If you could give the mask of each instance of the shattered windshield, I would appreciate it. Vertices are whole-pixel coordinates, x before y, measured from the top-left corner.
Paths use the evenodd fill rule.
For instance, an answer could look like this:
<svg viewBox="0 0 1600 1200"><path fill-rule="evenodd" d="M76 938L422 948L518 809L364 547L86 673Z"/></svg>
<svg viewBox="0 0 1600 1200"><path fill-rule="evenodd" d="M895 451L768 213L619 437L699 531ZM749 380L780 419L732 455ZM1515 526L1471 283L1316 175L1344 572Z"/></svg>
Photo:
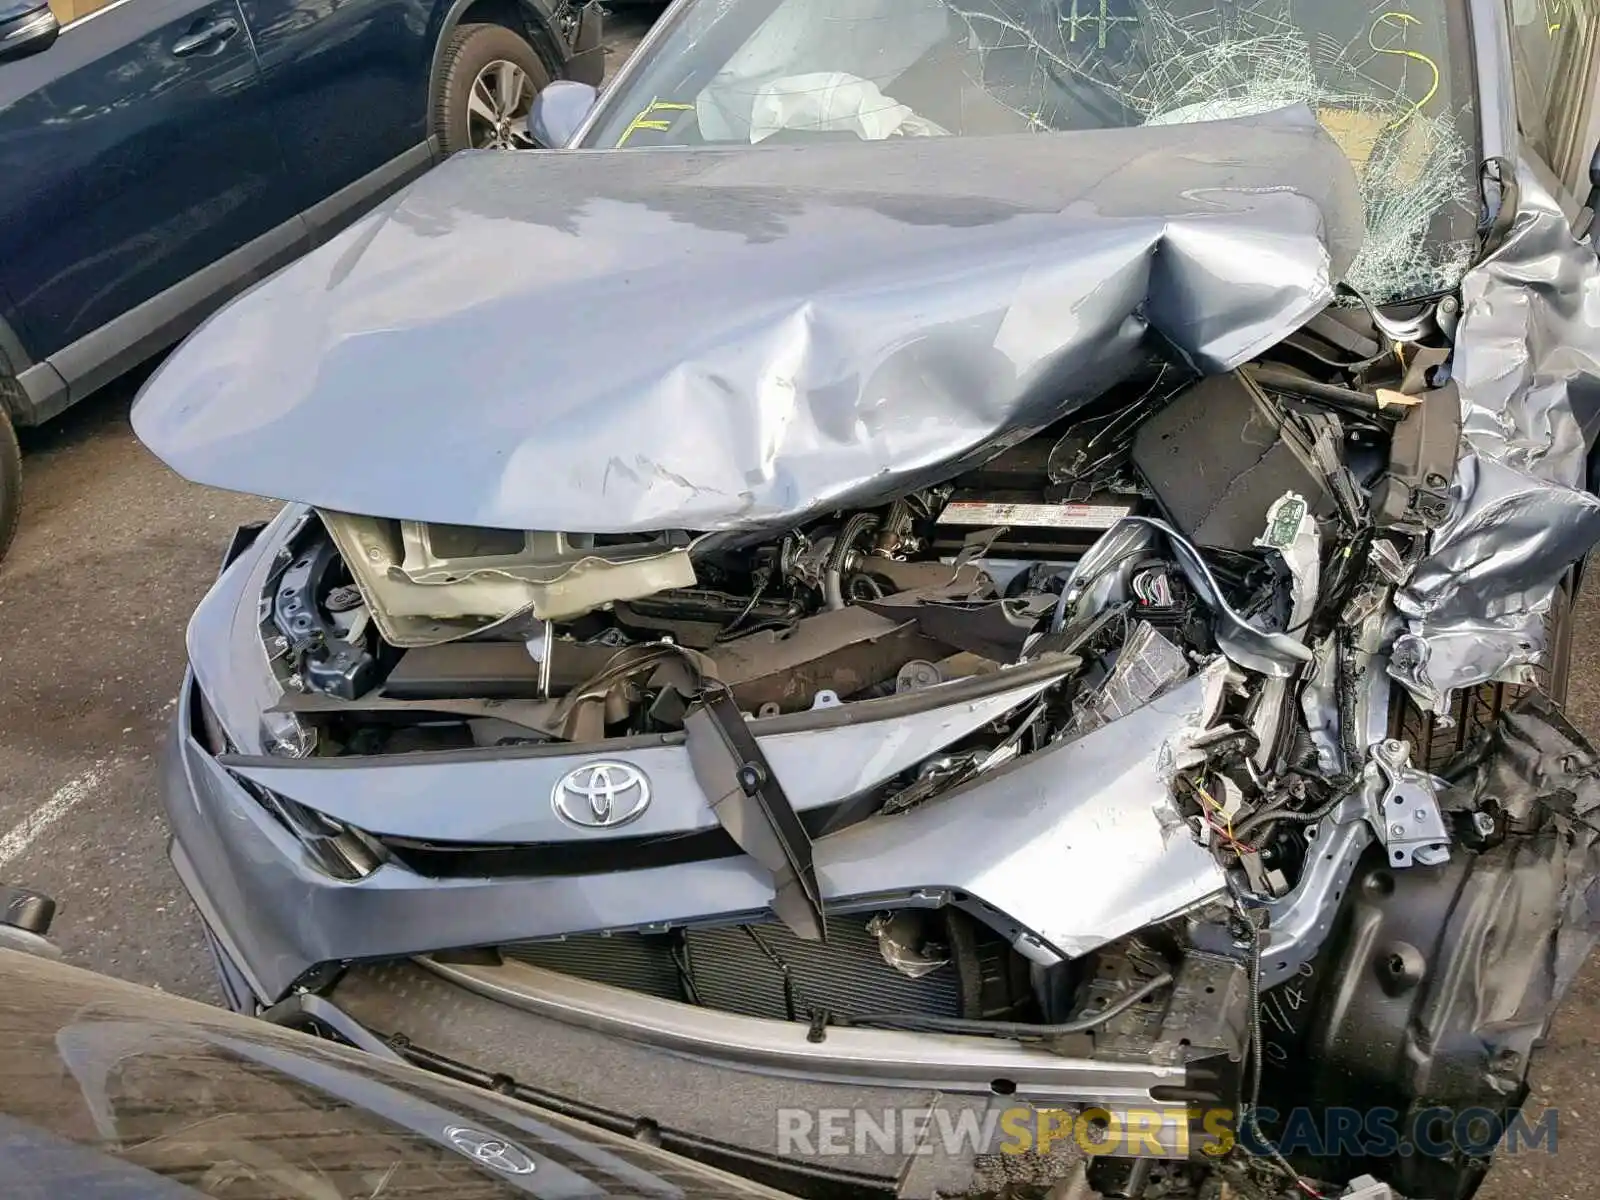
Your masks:
<svg viewBox="0 0 1600 1200"><path fill-rule="evenodd" d="M1347 154L1361 179L1369 235L1347 281L1380 303L1453 289L1470 259L1476 223L1474 113L1464 17L1448 0L1366 4L1347 0L935 0L701 0L680 10L635 74L608 101L585 143L594 147L680 146L1007 134L1227 119L1307 103Z"/></svg>

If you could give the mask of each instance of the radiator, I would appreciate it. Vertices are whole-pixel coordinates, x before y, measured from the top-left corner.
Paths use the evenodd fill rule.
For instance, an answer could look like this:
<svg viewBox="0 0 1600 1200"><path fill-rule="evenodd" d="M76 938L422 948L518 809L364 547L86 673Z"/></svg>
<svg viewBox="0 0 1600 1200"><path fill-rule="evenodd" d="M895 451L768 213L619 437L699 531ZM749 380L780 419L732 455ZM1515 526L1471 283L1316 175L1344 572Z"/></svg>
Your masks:
<svg viewBox="0 0 1600 1200"><path fill-rule="evenodd" d="M780 924L757 924L686 930L667 934L584 935L557 942L524 942L500 947L507 958L661 998L698 1003L706 1007L753 1017L806 1020L815 1008L843 1014L910 1013L960 1016L962 987L955 964L947 962L919 978L911 978L884 961L877 938L866 929L870 914L828 918L826 942L805 942Z"/></svg>

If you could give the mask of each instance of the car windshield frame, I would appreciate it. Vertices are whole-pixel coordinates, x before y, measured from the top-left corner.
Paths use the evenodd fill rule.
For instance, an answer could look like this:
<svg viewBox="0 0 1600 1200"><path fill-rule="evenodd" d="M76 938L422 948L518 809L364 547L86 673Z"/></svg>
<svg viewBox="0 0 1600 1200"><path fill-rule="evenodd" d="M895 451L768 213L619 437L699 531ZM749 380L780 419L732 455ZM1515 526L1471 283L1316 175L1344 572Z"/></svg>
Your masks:
<svg viewBox="0 0 1600 1200"><path fill-rule="evenodd" d="M1348 152L1361 180L1368 213L1368 242L1346 281L1379 305L1432 299L1454 290L1476 254L1481 202L1478 176L1499 95L1480 84L1481 55L1472 0L1430 0L1433 34L1442 47L1430 57L1384 41L1418 19L1379 1L1334 0L1341 7L1362 10L1361 21L1371 20L1372 47L1407 68L1433 71L1433 85L1425 97L1440 96L1439 111L1412 125L1424 130L1420 151L1414 138L1404 157L1421 165L1407 172L1398 171L1399 150L1375 151L1381 137L1323 123ZM734 54L742 51L784 0L681 0L670 7L602 95L572 144L586 149L724 147L752 144L742 139L680 140L672 131L701 117L694 103ZM1252 100L1179 105L1187 110L1148 118L1149 123L1216 119L1259 114L1269 107ZM664 65L708 50L707 67L670 96L657 95ZM882 129L829 128L792 134L789 126L775 140L796 142L883 137ZM1283 8L1309 0L1243 0L1228 7L1230 13ZM1320 107L1315 96L1296 96L1291 88L1275 106L1308 103L1324 119L1335 106ZM742 14L746 19L720 47L707 36ZM1391 182L1405 174L1430 182L1428 190L1405 191ZM1120 0L1154 9L1173 8L1164 0ZM981 0L990 4L1047 3L1051 0ZM893 137L921 132L914 123L891 131ZM927 0L904 0L907 8L926 6ZM880 106L884 98L869 84L869 93ZM1085 128L1132 127L1112 122ZM1358 114L1370 129L1371 114ZM951 0L964 5L980 0Z"/></svg>

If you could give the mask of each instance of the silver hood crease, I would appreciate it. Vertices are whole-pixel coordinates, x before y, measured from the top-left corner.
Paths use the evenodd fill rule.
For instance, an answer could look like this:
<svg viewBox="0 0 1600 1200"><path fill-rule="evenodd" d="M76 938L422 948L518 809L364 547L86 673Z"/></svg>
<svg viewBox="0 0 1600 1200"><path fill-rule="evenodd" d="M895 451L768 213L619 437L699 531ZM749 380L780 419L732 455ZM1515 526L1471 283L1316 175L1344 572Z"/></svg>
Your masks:
<svg viewBox="0 0 1600 1200"><path fill-rule="evenodd" d="M1361 204L1349 162L1304 108L1197 125L987 138L652 152L587 151L459 155L344 234L217 313L146 385L132 416L138 436L178 472L196 481L346 512L476 526L603 533L785 525L861 498L920 487L1074 411L1163 347L1205 372L1227 370L1268 348L1323 308L1361 243Z"/></svg>

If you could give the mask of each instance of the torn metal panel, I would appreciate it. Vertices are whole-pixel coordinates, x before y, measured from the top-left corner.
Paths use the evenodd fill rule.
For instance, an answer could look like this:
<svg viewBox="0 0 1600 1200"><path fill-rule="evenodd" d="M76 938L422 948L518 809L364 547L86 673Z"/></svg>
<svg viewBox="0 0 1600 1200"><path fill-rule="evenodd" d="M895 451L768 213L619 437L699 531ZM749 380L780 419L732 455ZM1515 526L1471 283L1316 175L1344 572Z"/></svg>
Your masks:
<svg viewBox="0 0 1600 1200"><path fill-rule="evenodd" d="M1544 612L1560 575L1600 537L1600 499L1582 488L1535 477L1472 447L1459 463L1454 488L1456 507L1448 522L1433 534L1428 552L1396 595L1395 604L1403 614L1428 628L1452 628L1464 621L1489 622Z"/></svg>
<svg viewBox="0 0 1600 1200"><path fill-rule="evenodd" d="M843 609L825 611L798 621L792 630L756 632L716 646L707 654L721 680L731 688L740 706L752 713L770 705L786 713L810 707L820 690L830 690L837 696L849 696L895 678L906 662L936 660L948 654L950 649L923 634L909 614L892 618L856 604Z"/></svg>
<svg viewBox="0 0 1600 1200"><path fill-rule="evenodd" d="M1521 682L1527 668L1545 659L1548 638L1546 617L1565 568L1600 540L1600 501L1589 490L1587 457L1600 421L1600 263L1591 244L1576 240L1543 168L1526 157L1517 163L1517 213L1504 240L1464 277L1452 375L1461 397L1463 450L1451 486L1452 512L1430 537L1428 553L1394 599L1409 624L1389 670L1421 704L1446 713L1452 691L1492 680Z"/></svg>
<svg viewBox="0 0 1600 1200"><path fill-rule="evenodd" d="M963 882L961 888L1038 936L1046 949L1068 957L1084 954L1150 922L1179 913L1222 892L1226 877L1214 856L1197 842L1172 800L1164 771L1183 733L1203 719L1208 679L1196 676L1110 725L1020 758L909 812L870 820L819 842L818 868L827 893L899 889L912 882L914 871Z"/></svg>
<svg viewBox="0 0 1600 1200"><path fill-rule="evenodd" d="M598 151L459 156L210 319L148 381L132 417L140 438L177 471L197 481L354 512L479 527L607 533L770 526L932 482L1067 414L1164 348L1205 371L1227 370L1278 341L1326 305L1360 242L1360 206L1347 158L1305 109L1207 125L649 153ZM350 470L348 446L363 446L361 470ZM716 305L681 303L684 294L718 297Z"/></svg>
<svg viewBox="0 0 1600 1200"><path fill-rule="evenodd" d="M389 642L402 647L433 645L490 628L510 617L556 620L577 615L606 603L648 596L666 589L692 586L696 582L687 536L662 534L619 546L596 545L593 537L556 532L460 528L410 521L397 521L324 510L319 514L358 587L372 618Z"/></svg>

